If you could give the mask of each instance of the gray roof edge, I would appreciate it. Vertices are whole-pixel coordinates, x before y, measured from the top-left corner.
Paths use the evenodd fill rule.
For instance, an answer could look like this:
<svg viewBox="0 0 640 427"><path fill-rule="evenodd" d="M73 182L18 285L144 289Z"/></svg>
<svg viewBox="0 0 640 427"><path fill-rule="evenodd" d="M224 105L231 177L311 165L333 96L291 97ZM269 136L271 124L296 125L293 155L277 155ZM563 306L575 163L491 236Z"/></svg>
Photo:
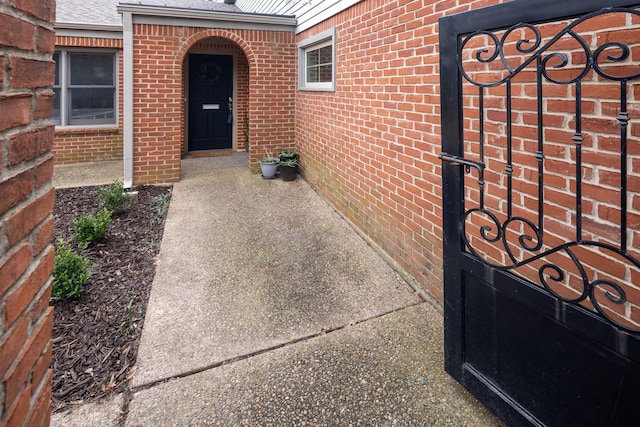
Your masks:
<svg viewBox="0 0 640 427"><path fill-rule="evenodd" d="M151 16L181 18L217 20L221 21L245 23L266 24L293 27L297 26L297 20L295 16L283 15L274 15L243 13L238 13L215 11L211 11L196 9L188 9L165 7L151 6L120 3L116 9L121 13L128 12L135 14Z"/></svg>
<svg viewBox="0 0 640 427"><path fill-rule="evenodd" d="M64 29L73 30L102 31L113 32L123 32L123 25L90 24L86 23L68 22L54 22L54 30L66 30Z"/></svg>

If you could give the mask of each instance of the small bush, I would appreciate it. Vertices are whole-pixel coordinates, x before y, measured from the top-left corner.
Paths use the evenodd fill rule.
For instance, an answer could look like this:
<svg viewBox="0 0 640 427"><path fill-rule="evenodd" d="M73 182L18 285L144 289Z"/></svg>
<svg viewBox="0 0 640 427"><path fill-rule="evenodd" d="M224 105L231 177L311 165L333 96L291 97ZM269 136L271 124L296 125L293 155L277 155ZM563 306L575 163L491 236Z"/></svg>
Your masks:
<svg viewBox="0 0 640 427"><path fill-rule="evenodd" d="M100 209L106 209L111 211L116 214L125 211L131 207L131 202L124 190L123 183L115 179L114 183L109 186L102 189L99 197Z"/></svg>
<svg viewBox="0 0 640 427"><path fill-rule="evenodd" d="M82 215L78 220L73 222L74 231L73 240L76 241L81 248L95 243L103 239L110 228L112 212L106 209L102 209L96 213Z"/></svg>
<svg viewBox="0 0 640 427"><path fill-rule="evenodd" d="M82 288L84 283L90 274L88 268L90 261L85 257L73 250L65 240L59 239L56 244L56 248L54 262L52 292L53 297L59 299L70 299L79 297L82 293Z"/></svg>
<svg viewBox="0 0 640 427"><path fill-rule="evenodd" d="M170 193L165 193L155 197L152 203L157 216L160 218L164 218L166 216L169 206L171 195Z"/></svg>

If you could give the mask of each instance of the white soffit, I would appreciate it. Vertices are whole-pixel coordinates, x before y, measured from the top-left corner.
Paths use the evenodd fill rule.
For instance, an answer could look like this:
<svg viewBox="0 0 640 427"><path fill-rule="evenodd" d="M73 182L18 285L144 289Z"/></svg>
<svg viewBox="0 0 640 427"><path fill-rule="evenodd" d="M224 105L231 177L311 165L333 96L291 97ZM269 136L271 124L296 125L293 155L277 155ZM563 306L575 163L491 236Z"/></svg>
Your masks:
<svg viewBox="0 0 640 427"><path fill-rule="evenodd" d="M298 25L296 29L296 34L304 31L324 21L358 3L363 0L237 0L236 4L243 10L250 12L272 14L291 15L295 15L298 21Z"/></svg>
<svg viewBox="0 0 640 427"><path fill-rule="evenodd" d="M310 8L306 10L301 14L297 16L299 24L296 29L296 33L302 32L330 18L360 2L361 0L337 0L333 1L329 0L320 1L316 0L310 3Z"/></svg>

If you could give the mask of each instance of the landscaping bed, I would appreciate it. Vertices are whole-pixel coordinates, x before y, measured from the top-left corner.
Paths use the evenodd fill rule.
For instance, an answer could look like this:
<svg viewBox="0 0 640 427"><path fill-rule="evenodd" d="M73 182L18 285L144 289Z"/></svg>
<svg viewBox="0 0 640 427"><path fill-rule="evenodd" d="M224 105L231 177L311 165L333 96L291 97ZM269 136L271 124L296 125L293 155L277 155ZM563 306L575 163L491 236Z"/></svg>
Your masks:
<svg viewBox="0 0 640 427"><path fill-rule="evenodd" d="M134 373L139 342L148 300L155 271L155 259L160 248L171 187L155 186L136 187L137 195L131 199L131 208L112 216L112 224L104 240L85 249L83 253L91 262L90 275L79 298L70 300L53 300L54 312L52 364L53 376L53 411L59 410L70 404L94 401L114 393L126 391L130 380ZM84 214L97 211L99 207L99 194L103 186L56 189L54 212L54 241L61 238L71 241L74 231L72 223Z"/></svg>

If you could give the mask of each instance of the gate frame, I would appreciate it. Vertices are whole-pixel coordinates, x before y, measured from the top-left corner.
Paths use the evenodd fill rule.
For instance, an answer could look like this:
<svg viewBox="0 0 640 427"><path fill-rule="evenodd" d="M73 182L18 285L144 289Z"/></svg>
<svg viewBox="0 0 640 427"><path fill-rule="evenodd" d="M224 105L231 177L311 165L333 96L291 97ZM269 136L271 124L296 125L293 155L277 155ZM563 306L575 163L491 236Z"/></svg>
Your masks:
<svg viewBox="0 0 640 427"><path fill-rule="evenodd" d="M514 0L510 2L439 18L441 129L442 150L446 157L456 157L464 162L462 107L462 77L458 65L458 54L462 36L481 30L494 31L506 29L519 23L541 24L574 18L611 7L625 7L638 6L640 2L627 0L597 0ZM462 269L464 253L464 246L460 224L464 209L465 198L463 172L459 163L443 162L442 167L443 221L443 263L445 370L457 381L467 388L474 389L479 385L465 382L465 359L464 348L460 345L464 340L464 310ZM501 418L524 424L540 424L535 418L531 418L514 400L510 402L495 395L478 398ZM581 307L571 307L594 320L583 328L588 329L601 320L593 313ZM494 275L493 269L484 264L484 270L477 275L491 281ZM537 288L529 286L522 293L535 294ZM491 384L484 383L485 387L493 388Z"/></svg>

